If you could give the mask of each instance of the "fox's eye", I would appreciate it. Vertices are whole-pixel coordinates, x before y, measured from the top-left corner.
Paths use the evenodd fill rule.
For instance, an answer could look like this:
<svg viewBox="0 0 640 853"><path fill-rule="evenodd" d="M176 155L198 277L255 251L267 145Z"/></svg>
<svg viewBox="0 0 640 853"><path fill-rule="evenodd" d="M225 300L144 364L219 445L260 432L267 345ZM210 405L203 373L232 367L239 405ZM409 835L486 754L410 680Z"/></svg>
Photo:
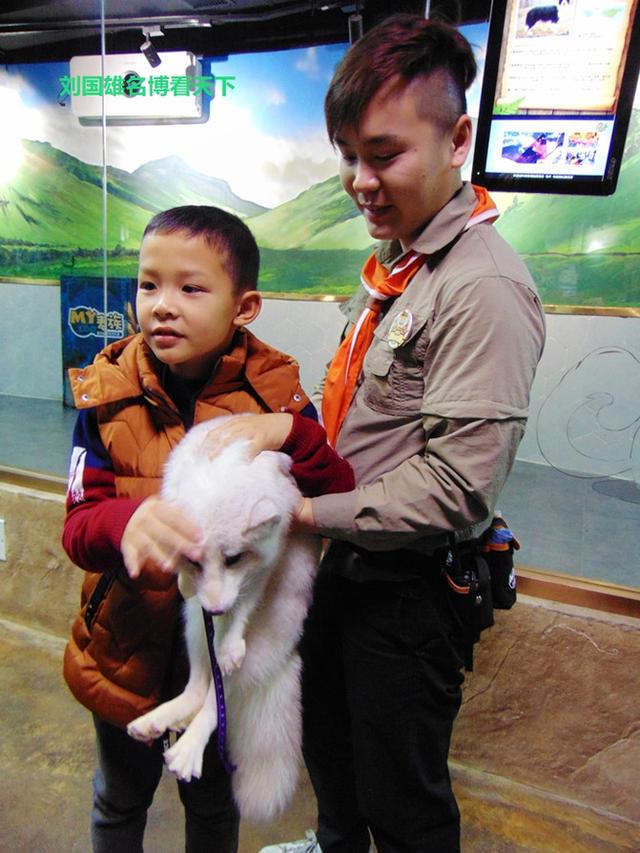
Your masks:
<svg viewBox="0 0 640 853"><path fill-rule="evenodd" d="M224 562L225 562L225 566L229 567L239 562L244 555L242 552L232 555L225 555Z"/></svg>

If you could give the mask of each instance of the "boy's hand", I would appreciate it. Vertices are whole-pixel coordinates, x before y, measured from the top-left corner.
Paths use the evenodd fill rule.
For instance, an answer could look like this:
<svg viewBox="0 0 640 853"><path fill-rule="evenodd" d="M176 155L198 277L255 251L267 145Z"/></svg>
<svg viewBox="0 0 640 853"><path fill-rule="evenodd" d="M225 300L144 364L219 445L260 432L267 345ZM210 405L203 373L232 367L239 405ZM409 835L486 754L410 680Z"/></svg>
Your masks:
<svg viewBox="0 0 640 853"><path fill-rule="evenodd" d="M121 542L121 550L126 569L130 577L135 579L145 570L153 571L174 572L181 556L185 556L190 560L197 563L202 559L202 533L199 528L186 518L178 508L159 497L152 496L144 500L130 518L124 530Z"/></svg>
<svg viewBox="0 0 640 853"><path fill-rule="evenodd" d="M245 440L249 442L249 452L251 457L255 457L264 450L279 450L284 444L291 431L293 423L293 415L289 413L267 413L263 414L243 416L226 422L210 431L204 443L204 450L210 458L216 456L226 447L238 440Z"/></svg>

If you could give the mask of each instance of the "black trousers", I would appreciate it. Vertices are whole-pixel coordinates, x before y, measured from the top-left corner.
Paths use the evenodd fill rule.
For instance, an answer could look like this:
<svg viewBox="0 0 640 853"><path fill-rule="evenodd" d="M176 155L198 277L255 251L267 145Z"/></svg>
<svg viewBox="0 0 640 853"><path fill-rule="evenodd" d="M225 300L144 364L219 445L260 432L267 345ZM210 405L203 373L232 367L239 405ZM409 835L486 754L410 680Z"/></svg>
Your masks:
<svg viewBox="0 0 640 853"><path fill-rule="evenodd" d="M456 853L459 849L459 812L450 784L448 757L452 727L461 703L462 630L452 608L446 583L440 576L439 567L428 565L428 558L420 558L425 572L421 580L360 582L346 579L329 570L344 551L344 545L332 546L321 568L301 647L303 660L304 756L318 803L318 839L323 853L368 853L370 831L380 853Z"/></svg>
<svg viewBox="0 0 640 853"><path fill-rule="evenodd" d="M161 740L156 740L150 747L129 737L126 732L94 716L98 751L98 766L94 775L94 797L91 832L94 853L142 853L147 814L162 775L164 765ZM189 853L234 853L238 850L239 816L231 793L230 780L217 755L216 742L214 736L205 749L202 778L187 782L178 782L178 790L185 814L185 850Z"/></svg>

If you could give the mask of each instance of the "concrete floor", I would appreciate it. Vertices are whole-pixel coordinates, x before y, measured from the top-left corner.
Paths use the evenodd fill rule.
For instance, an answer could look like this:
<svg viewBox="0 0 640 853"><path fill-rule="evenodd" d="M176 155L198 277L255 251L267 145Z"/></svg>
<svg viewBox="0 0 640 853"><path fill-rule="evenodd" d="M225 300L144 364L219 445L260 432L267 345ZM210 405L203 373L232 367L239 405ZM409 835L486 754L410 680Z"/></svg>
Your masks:
<svg viewBox="0 0 640 853"><path fill-rule="evenodd" d="M94 763L93 731L89 713L74 700L64 684L61 674L63 641L56 637L0 621L0 694L2 698L2 736L0 740L0 815L0 852L5 853L88 853L91 848L89 837L89 816L91 805L91 779ZM145 849L151 853L176 853L184 848L182 812L173 778L167 773L163 778L150 814L145 839ZM315 816L312 792L305 777L291 808L278 821L264 827L241 826L240 853L256 853L265 844L301 837L307 827L314 825Z"/></svg>
<svg viewBox="0 0 640 853"><path fill-rule="evenodd" d="M452 775L462 814L462 853L637 853L640 849L640 828L637 805L638 713L627 663L637 659L638 628L630 623L586 622L582 614L573 618L564 611L558 624L553 611L524 603L506 625L495 627L478 649L476 674L468 679L466 704L456 726ZM63 638L0 619L0 694L2 698L2 736L0 740L0 853L90 853L89 819L94 758L93 730L88 712L73 700L61 677ZM615 652L597 679L590 677L591 693L567 691L568 674L562 675L558 701L552 677L535 674L535 683L549 682L545 701L540 701L533 681L526 689L509 664L515 658L503 649L504 640L527 662L525 670L553 656L549 642L565 627L568 642L582 643L594 636L588 647L605 654L615 641ZM304 778L289 811L269 826L241 826L240 853L257 853L265 844L300 838L306 828L315 825L315 804L308 780ZM181 809L172 777L164 776L149 816L145 848L148 853L177 853L184 849ZM589 708L588 716L603 720L588 737L581 711L579 731L564 718L575 707ZM563 782L564 762L572 765L573 743L580 756L580 770ZM558 660L577 661L576 649L563 646L558 648ZM612 732L619 732L621 752L611 742ZM621 679L626 686L626 705L618 686ZM539 761L528 759L528 752L541 752ZM532 619L540 621L544 631L534 629ZM525 707L532 692L533 713ZM599 764L586 760L593 751ZM545 706L545 716L535 710ZM43 603L48 592L42 587Z"/></svg>
<svg viewBox="0 0 640 853"><path fill-rule="evenodd" d="M59 637L0 619L0 694L2 698L2 737L0 741L0 853L90 853L89 817L91 805L91 778L94 766L93 729L89 713L73 699L62 679L61 670L64 640ZM257 853L265 844L301 838L306 828L315 826L315 803L308 777L303 773L299 789L289 809L280 819L266 826L241 825L239 853ZM173 777L167 772L162 780L149 816L144 849L150 853L179 853L184 847L182 811ZM470 815L468 824L463 827L463 853L529 853L532 847L506 842L491 834Z"/></svg>

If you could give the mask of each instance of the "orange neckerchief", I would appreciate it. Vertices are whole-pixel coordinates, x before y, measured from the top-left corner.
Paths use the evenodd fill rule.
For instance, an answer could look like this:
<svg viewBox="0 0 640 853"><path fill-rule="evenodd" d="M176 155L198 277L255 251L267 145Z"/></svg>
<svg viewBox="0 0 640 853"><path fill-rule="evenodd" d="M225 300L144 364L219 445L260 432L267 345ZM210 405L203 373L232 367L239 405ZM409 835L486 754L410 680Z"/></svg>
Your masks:
<svg viewBox="0 0 640 853"><path fill-rule="evenodd" d="M427 259L426 254L410 251L402 256L389 271L378 260L374 251L365 263L361 275L361 282L369 294L366 306L355 324L340 345L330 365L326 376L322 407L323 422L330 443L334 445L341 426L352 399L365 356L374 334L384 302L401 294ZM494 203L486 189L472 185L476 195L477 203L466 225L464 230L482 221L494 221L499 215Z"/></svg>

